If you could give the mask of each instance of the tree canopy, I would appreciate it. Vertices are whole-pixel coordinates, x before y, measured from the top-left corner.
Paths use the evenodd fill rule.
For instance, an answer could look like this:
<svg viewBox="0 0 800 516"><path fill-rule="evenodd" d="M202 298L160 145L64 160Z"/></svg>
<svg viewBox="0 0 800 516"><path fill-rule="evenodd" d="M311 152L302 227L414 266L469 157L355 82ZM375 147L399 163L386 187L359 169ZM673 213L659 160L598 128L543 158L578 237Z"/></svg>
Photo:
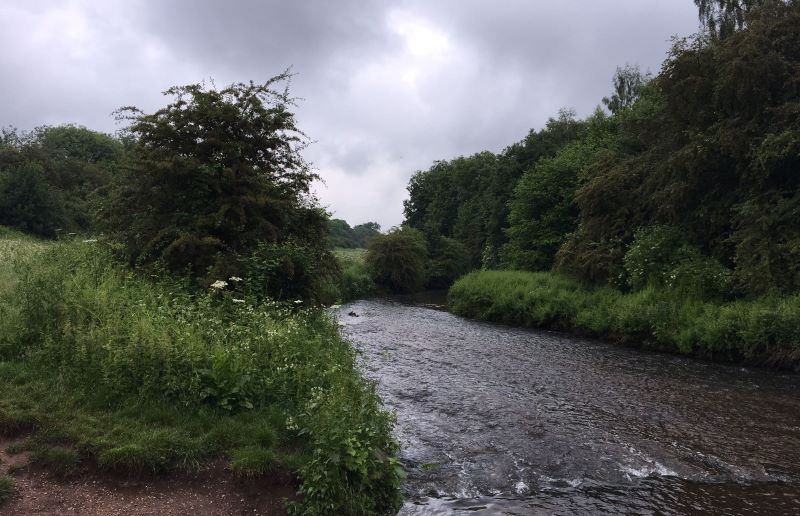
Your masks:
<svg viewBox="0 0 800 516"><path fill-rule="evenodd" d="M635 289L657 277L646 271L650 261L659 259L670 278L657 281L710 295L753 295L800 292L800 127L800 2L768 0L761 2L708 1L699 3L701 16L734 16L733 30L713 37L703 34L676 41L659 73L650 79L633 66L621 67L614 78L612 94L603 101L612 113L597 112L582 121L563 114L499 155L485 153L435 163L428 171L415 173L408 186L410 196L405 205L406 223L425 232L458 239L466 248L473 266L502 267L542 270L552 268L590 282ZM644 252L666 234L681 236L674 255L655 257Z"/></svg>
<svg viewBox="0 0 800 516"><path fill-rule="evenodd" d="M165 107L149 115L134 107L121 108L118 117L130 123L127 132L135 143L113 196L105 212L107 227L125 247L125 252L132 263L146 264L160 262L175 271L186 271L205 282L240 274L256 250L274 250L266 244L287 244L291 255L310 253L322 259L322 248L327 230L327 215L309 194L310 184L316 177L300 154L308 140L297 127L287 86L289 75L283 73L262 84L234 84L222 89L202 84L173 87L163 93L173 100ZM283 257L274 265L286 271L307 260L296 261L280 252Z"/></svg>

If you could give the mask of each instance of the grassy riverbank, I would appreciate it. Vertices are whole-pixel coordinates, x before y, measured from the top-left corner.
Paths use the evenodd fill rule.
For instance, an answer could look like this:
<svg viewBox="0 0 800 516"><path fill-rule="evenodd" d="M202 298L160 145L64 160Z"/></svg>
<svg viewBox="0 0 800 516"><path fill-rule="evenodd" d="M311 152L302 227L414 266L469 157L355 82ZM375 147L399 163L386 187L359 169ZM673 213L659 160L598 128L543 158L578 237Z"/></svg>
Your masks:
<svg viewBox="0 0 800 516"><path fill-rule="evenodd" d="M292 471L298 478L298 498L289 508L303 513L389 513L399 508L399 483L402 473L394 458L398 447L391 437L391 420L371 386L358 374L353 347L340 336L336 324L322 311L293 303L259 303L238 292L235 282L209 293L192 291L175 283L147 279L116 264L109 246L96 240L46 244L5 231L0 240L0 436L29 436L20 449L31 451L31 461L61 475L77 474L86 468L143 474L200 469L223 458L237 475L270 477Z"/></svg>
<svg viewBox="0 0 800 516"><path fill-rule="evenodd" d="M648 288L635 293L625 294L610 288L586 289L578 282L557 274L510 271L480 271L471 273L455 283L449 292L448 301L451 310L460 316L518 326L557 329L606 339L647 349L673 352L717 360L742 362L790 368L800 366L800 296L782 297L767 297L754 300L741 300L724 303L695 300L664 289Z"/></svg>
<svg viewBox="0 0 800 516"><path fill-rule="evenodd" d="M378 287L374 282L370 274L365 261L367 250L362 248L336 248L333 253L341 270L337 285L338 301L342 303L370 296L378 291Z"/></svg>

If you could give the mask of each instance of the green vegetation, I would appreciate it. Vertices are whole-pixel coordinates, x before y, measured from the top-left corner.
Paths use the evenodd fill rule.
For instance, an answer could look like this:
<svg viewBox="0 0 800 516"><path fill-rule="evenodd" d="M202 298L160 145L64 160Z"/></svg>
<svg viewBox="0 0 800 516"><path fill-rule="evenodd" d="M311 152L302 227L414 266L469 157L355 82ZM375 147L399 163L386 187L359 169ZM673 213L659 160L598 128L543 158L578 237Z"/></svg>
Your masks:
<svg viewBox="0 0 800 516"><path fill-rule="evenodd" d="M449 292L449 307L457 315L518 326L548 328L607 338L614 341L646 349L679 353L717 360L738 361L784 368L797 367L800 362L800 295L788 297L766 297L755 300L713 301L678 295L672 290L647 287L637 292L624 294L610 287L586 288L573 279L551 272L494 271L476 271L457 281Z"/></svg>
<svg viewBox="0 0 800 516"><path fill-rule="evenodd" d="M332 219L328 221L328 231L329 245L333 248L366 248L371 238L380 234L380 225L374 222L369 222L357 225L351 228L345 220L339 219Z"/></svg>
<svg viewBox="0 0 800 516"><path fill-rule="evenodd" d="M0 476L0 506L11 499L15 493L15 487L13 478L7 475L3 475L5 476Z"/></svg>
<svg viewBox="0 0 800 516"><path fill-rule="evenodd" d="M312 513L385 513L398 509L400 470L394 457L398 446L391 437L391 416L382 409L373 387L362 379L355 365L355 353L323 310L296 303L262 302L241 282L218 283L207 292L188 290L170 279L154 282L115 263L110 246L103 242L78 240L50 245L15 243L1 247L17 255L12 269L20 275L12 288L0 293L0 435L30 435L25 444L32 461L59 475L71 475L87 463L106 470L154 473L200 468L214 458L229 456L232 470L243 475L263 475L275 468L295 470L301 479L294 511Z"/></svg>
<svg viewBox="0 0 800 516"><path fill-rule="evenodd" d="M377 293L378 287L374 282L366 264L366 258L367 250L360 248L339 248L334 250L334 255L338 263L341 272L337 287L337 301L344 302L366 297Z"/></svg>
<svg viewBox="0 0 800 516"><path fill-rule="evenodd" d="M103 212L104 224L114 239L123 244L122 252L131 264L146 265L157 264L174 273L189 274L204 288L220 277L252 277L251 293L259 285L261 297L325 301L325 287L335 275L335 262L324 244L327 231L327 214L306 195L315 177L299 153L306 141L289 109L292 103L287 91L274 89L289 78L285 73L262 84L235 84L220 90L194 85L171 88L164 93L174 97L172 103L150 115L131 107L122 109L118 116L130 122L127 132L134 141L129 159Z"/></svg>
<svg viewBox="0 0 800 516"><path fill-rule="evenodd" d="M220 90L199 85L170 88L171 104L151 114L124 107L118 116L131 123L119 139L70 126L38 129L29 135L4 130L0 144L0 221L17 229L0 228L0 435L26 437L18 449L30 451L30 461L61 477L79 474L87 468L143 474L199 469L213 461L226 458L234 474L257 477L288 470L297 474L297 497L287 507L297 514L384 514L396 512L401 502L399 485L403 472L396 459L398 447L391 434L393 419L356 366L356 354L321 304L360 294L373 286L361 259L340 266L327 246L328 215L308 192L314 176L300 154L307 138L296 128L287 89L275 87L289 79L285 73L263 84L235 84ZM60 239L46 242L21 235L17 230ZM104 238L74 237L68 233L96 234L102 230ZM378 228L366 224L360 236Z"/></svg>
<svg viewBox="0 0 800 516"><path fill-rule="evenodd" d="M800 4L793 1L696 0L707 31L675 43L659 74L653 77L630 65L617 69L613 92L595 113L581 121L568 111L497 156L488 152L440 163L411 177L405 223L425 233L428 239L444 236L461 242L474 268L557 272L560 276L515 276L513 281L489 273L470 276L454 286L450 300L457 313L515 324L552 326L625 340L640 338L643 346L734 360L748 360L786 366L795 363L800 321L794 317L800 285L800 184L796 172L800 167L800 126L798 122L800 55ZM547 292L550 302L528 292ZM593 303L612 310L600 313Z"/></svg>
<svg viewBox="0 0 800 516"><path fill-rule="evenodd" d="M123 156L123 144L109 136L80 127L66 125L57 127L41 127L28 134L19 134L11 129L0 132L0 225L10 226L26 232L48 237L92 229L101 191L109 185L114 168L119 166Z"/></svg>
<svg viewBox="0 0 800 516"><path fill-rule="evenodd" d="M366 264L375 283L393 292L402 293L414 292L421 289L425 282L426 267L428 256L426 241L422 233L408 226L402 226L391 230L387 234L373 238L370 242L366 257Z"/></svg>

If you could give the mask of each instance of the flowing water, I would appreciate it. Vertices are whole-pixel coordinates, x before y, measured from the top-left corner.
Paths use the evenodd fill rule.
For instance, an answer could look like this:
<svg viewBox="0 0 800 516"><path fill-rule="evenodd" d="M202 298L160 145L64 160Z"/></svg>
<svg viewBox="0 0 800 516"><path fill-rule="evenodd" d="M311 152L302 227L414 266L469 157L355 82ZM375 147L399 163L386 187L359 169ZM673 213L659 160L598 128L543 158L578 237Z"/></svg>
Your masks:
<svg viewBox="0 0 800 516"><path fill-rule="evenodd" d="M465 320L431 306L385 299L359 301L343 306L338 313L340 324L362 354L366 375L375 380L386 405L397 413L397 436L403 446L401 458L409 473L405 487L407 501L400 514L596 514L600 513L669 514L800 514L800 376L705 362L681 357L644 352L553 332L517 329Z"/></svg>

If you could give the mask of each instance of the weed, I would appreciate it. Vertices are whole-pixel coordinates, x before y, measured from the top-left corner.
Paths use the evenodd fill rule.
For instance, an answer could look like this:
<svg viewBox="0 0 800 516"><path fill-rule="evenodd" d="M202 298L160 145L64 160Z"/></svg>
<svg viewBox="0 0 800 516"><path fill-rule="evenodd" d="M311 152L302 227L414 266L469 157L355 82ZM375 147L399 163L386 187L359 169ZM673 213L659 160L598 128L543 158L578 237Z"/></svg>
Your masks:
<svg viewBox="0 0 800 516"><path fill-rule="evenodd" d="M14 496L15 492L15 486L13 478L7 475L3 475L5 476L0 476L0 506L1 506L10 500Z"/></svg>

